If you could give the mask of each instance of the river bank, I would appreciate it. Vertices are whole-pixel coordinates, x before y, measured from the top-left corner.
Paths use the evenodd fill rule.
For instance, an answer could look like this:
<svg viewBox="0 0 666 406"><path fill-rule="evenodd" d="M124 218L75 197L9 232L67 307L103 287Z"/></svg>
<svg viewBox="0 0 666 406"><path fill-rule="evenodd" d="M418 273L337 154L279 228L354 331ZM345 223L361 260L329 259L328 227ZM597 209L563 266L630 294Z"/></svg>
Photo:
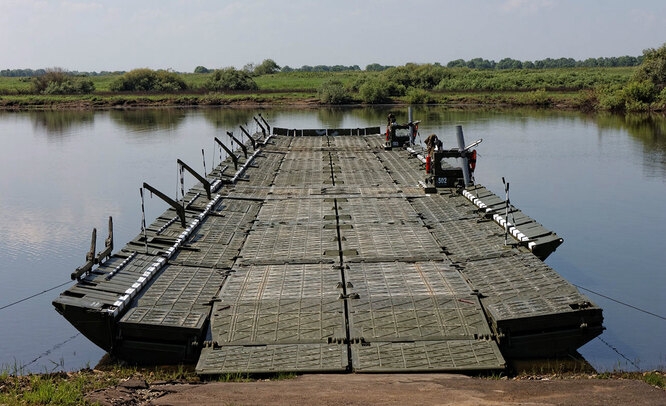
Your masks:
<svg viewBox="0 0 666 406"><path fill-rule="evenodd" d="M332 105L321 102L315 91L298 91L288 92L257 91L249 93L242 92L222 93L176 93L155 94L147 93L68 95L0 95L0 110L11 111L40 110L98 110L144 108L238 107L287 106L309 107L318 108ZM419 104L438 105L454 108L515 108L530 107L563 110L575 110L590 111L594 109L595 96L588 92L561 92L536 90L527 92L431 92L428 102ZM386 104L404 105L411 104L408 99L396 97ZM351 101L347 106L367 106L368 104Z"/></svg>
<svg viewBox="0 0 666 406"><path fill-rule="evenodd" d="M480 405L549 404L584 405L642 405L663 404L666 400L663 372L625 373L618 372L599 374L590 372L536 373L523 372L515 376L469 376L458 374L322 374L295 375L287 374L262 377L222 376L216 381L203 381L187 367L142 369L108 366L101 369L86 369L75 372L62 372L29 376L0 375L0 404L89 404L112 405L262 404L267 405L306 404L339 404L343 402L350 405L381 404L469 404Z"/></svg>

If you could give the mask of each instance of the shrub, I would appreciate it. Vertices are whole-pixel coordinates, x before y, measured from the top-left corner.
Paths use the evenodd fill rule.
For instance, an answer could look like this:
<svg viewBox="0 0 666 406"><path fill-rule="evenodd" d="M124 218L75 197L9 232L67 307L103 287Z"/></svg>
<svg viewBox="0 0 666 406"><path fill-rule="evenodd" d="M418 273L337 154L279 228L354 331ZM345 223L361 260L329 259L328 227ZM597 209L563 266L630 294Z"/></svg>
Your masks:
<svg viewBox="0 0 666 406"><path fill-rule="evenodd" d="M342 82L338 80L333 79L325 82L319 87L318 92L318 97L321 102L327 104L343 104L347 103L351 101L351 97L348 90L345 87Z"/></svg>
<svg viewBox="0 0 666 406"><path fill-rule="evenodd" d="M626 102L625 93L622 87L618 86L601 86L596 89L596 93L598 101L598 108L602 110L615 111L620 111L624 110Z"/></svg>
<svg viewBox="0 0 666 406"><path fill-rule="evenodd" d="M531 92L526 95L526 99L529 104L536 106L547 107L551 105L552 101L548 93L545 89L539 89Z"/></svg>
<svg viewBox="0 0 666 406"><path fill-rule="evenodd" d="M68 73L62 69L58 68L48 70L42 75L32 79L32 85L34 93L49 94L83 94L92 93L95 89L93 82L89 79L77 78Z"/></svg>
<svg viewBox="0 0 666 406"><path fill-rule="evenodd" d="M386 103L390 101L390 95L389 88L388 84L384 81L380 79L375 79L364 82L359 88L359 94L363 102L371 104L377 104Z"/></svg>
<svg viewBox="0 0 666 406"><path fill-rule="evenodd" d="M237 70L232 67L228 68L215 70L204 86L204 88L210 91L239 90L258 90L258 85L252 78L248 72Z"/></svg>
<svg viewBox="0 0 666 406"><path fill-rule="evenodd" d="M658 101L663 104L666 104L666 88L665 88L663 89L662 89L657 98Z"/></svg>
<svg viewBox="0 0 666 406"><path fill-rule="evenodd" d="M187 89L187 85L181 77L176 73L163 70L156 71L146 68L139 68L126 73L119 78L113 81L110 85L110 91L143 91L148 92L161 91L166 92L183 90Z"/></svg>
<svg viewBox="0 0 666 406"><path fill-rule="evenodd" d="M624 89L624 93L627 100L640 102L643 103L650 103L655 100L658 93L653 83L648 81L632 81L627 84Z"/></svg>
<svg viewBox="0 0 666 406"><path fill-rule="evenodd" d="M625 102L624 110L628 112L642 112L646 111L650 109L650 105L651 104L640 101L632 99L630 99Z"/></svg>
<svg viewBox="0 0 666 406"><path fill-rule="evenodd" d="M394 67L387 69L381 73L387 82L394 83L398 85L402 85L405 89L410 87L431 90L444 79L450 77L450 73L442 66L430 64L424 64L420 65L411 63L404 66Z"/></svg>
<svg viewBox="0 0 666 406"><path fill-rule="evenodd" d="M410 104L425 104L430 103L433 101L429 92L423 89L412 88L407 91L407 102Z"/></svg>
<svg viewBox="0 0 666 406"><path fill-rule="evenodd" d="M63 82L50 82L48 86L41 92L44 94L85 94L92 93L95 88L93 82L90 80L70 80Z"/></svg>

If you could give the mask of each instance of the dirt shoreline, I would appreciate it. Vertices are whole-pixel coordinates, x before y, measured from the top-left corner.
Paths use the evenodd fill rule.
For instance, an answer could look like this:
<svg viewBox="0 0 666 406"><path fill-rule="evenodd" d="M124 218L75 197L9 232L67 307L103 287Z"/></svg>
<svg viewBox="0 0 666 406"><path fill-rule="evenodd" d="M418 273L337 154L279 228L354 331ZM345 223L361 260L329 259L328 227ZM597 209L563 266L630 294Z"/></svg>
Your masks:
<svg viewBox="0 0 666 406"><path fill-rule="evenodd" d="M666 405L666 391L634 379L601 379L590 376L581 376L570 378L540 376L494 379L452 374L307 374L292 379L270 380L260 380L248 382L218 382L198 383L176 382L156 382L149 385L141 378L130 378L117 386L89 393L85 400L103 405L279 405L309 404L328 405L366 405L370 404L393 405L417 404L422 405L628 405Z"/></svg>

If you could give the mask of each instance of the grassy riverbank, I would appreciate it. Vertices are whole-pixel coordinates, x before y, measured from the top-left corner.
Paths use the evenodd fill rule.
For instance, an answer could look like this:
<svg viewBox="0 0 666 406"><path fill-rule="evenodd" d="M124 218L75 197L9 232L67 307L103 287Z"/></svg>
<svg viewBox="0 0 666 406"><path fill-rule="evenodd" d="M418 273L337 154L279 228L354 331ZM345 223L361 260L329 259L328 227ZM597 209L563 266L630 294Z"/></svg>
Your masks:
<svg viewBox="0 0 666 406"><path fill-rule="evenodd" d="M356 71L330 72L282 72L252 77L259 89L248 91L207 91L204 86L211 73L181 73L177 75L187 84L187 89L173 92L112 92L112 83L122 76L117 74L84 77L93 83L95 91L85 94L51 94L35 93L30 78L0 77L0 109L16 110L33 109L97 109L178 106L308 105L313 106L336 104L364 105L373 104L436 104L457 107L529 107L587 110L604 109L604 103L602 99L626 84L636 68L578 68L499 70L480 70L464 68L444 68L418 65L395 68L391 71L378 72ZM344 96L333 100L327 91L333 83Z"/></svg>

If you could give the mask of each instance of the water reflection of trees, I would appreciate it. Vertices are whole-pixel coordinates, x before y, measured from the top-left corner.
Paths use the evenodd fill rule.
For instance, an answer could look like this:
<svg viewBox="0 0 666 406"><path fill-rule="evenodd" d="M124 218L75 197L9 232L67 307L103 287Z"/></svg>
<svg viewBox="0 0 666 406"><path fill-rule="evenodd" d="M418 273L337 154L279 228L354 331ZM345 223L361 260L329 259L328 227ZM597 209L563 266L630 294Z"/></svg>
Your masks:
<svg viewBox="0 0 666 406"><path fill-rule="evenodd" d="M94 121L94 112L90 111L40 111L30 113L34 124L35 128L46 133L50 137L54 137L59 138L71 133L78 127L90 126Z"/></svg>
<svg viewBox="0 0 666 406"><path fill-rule="evenodd" d="M641 114L629 114L623 115L604 114L597 116L597 125L600 130L609 129L616 129L625 130L633 138L641 142L643 146L644 167L648 173L663 178L666 173L666 117L661 115Z"/></svg>
<svg viewBox="0 0 666 406"><path fill-rule="evenodd" d="M211 123L216 128L220 128L233 131L236 126L242 125L247 129L248 126L254 123L253 117L257 117L262 112L256 109L234 108L210 108L203 110L203 115L207 121ZM232 128L228 128L231 124Z"/></svg>
<svg viewBox="0 0 666 406"><path fill-rule="evenodd" d="M189 112L182 109L164 109L143 109L112 111L110 113L110 119L117 124L133 131L139 132L156 130L175 129L183 122Z"/></svg>

